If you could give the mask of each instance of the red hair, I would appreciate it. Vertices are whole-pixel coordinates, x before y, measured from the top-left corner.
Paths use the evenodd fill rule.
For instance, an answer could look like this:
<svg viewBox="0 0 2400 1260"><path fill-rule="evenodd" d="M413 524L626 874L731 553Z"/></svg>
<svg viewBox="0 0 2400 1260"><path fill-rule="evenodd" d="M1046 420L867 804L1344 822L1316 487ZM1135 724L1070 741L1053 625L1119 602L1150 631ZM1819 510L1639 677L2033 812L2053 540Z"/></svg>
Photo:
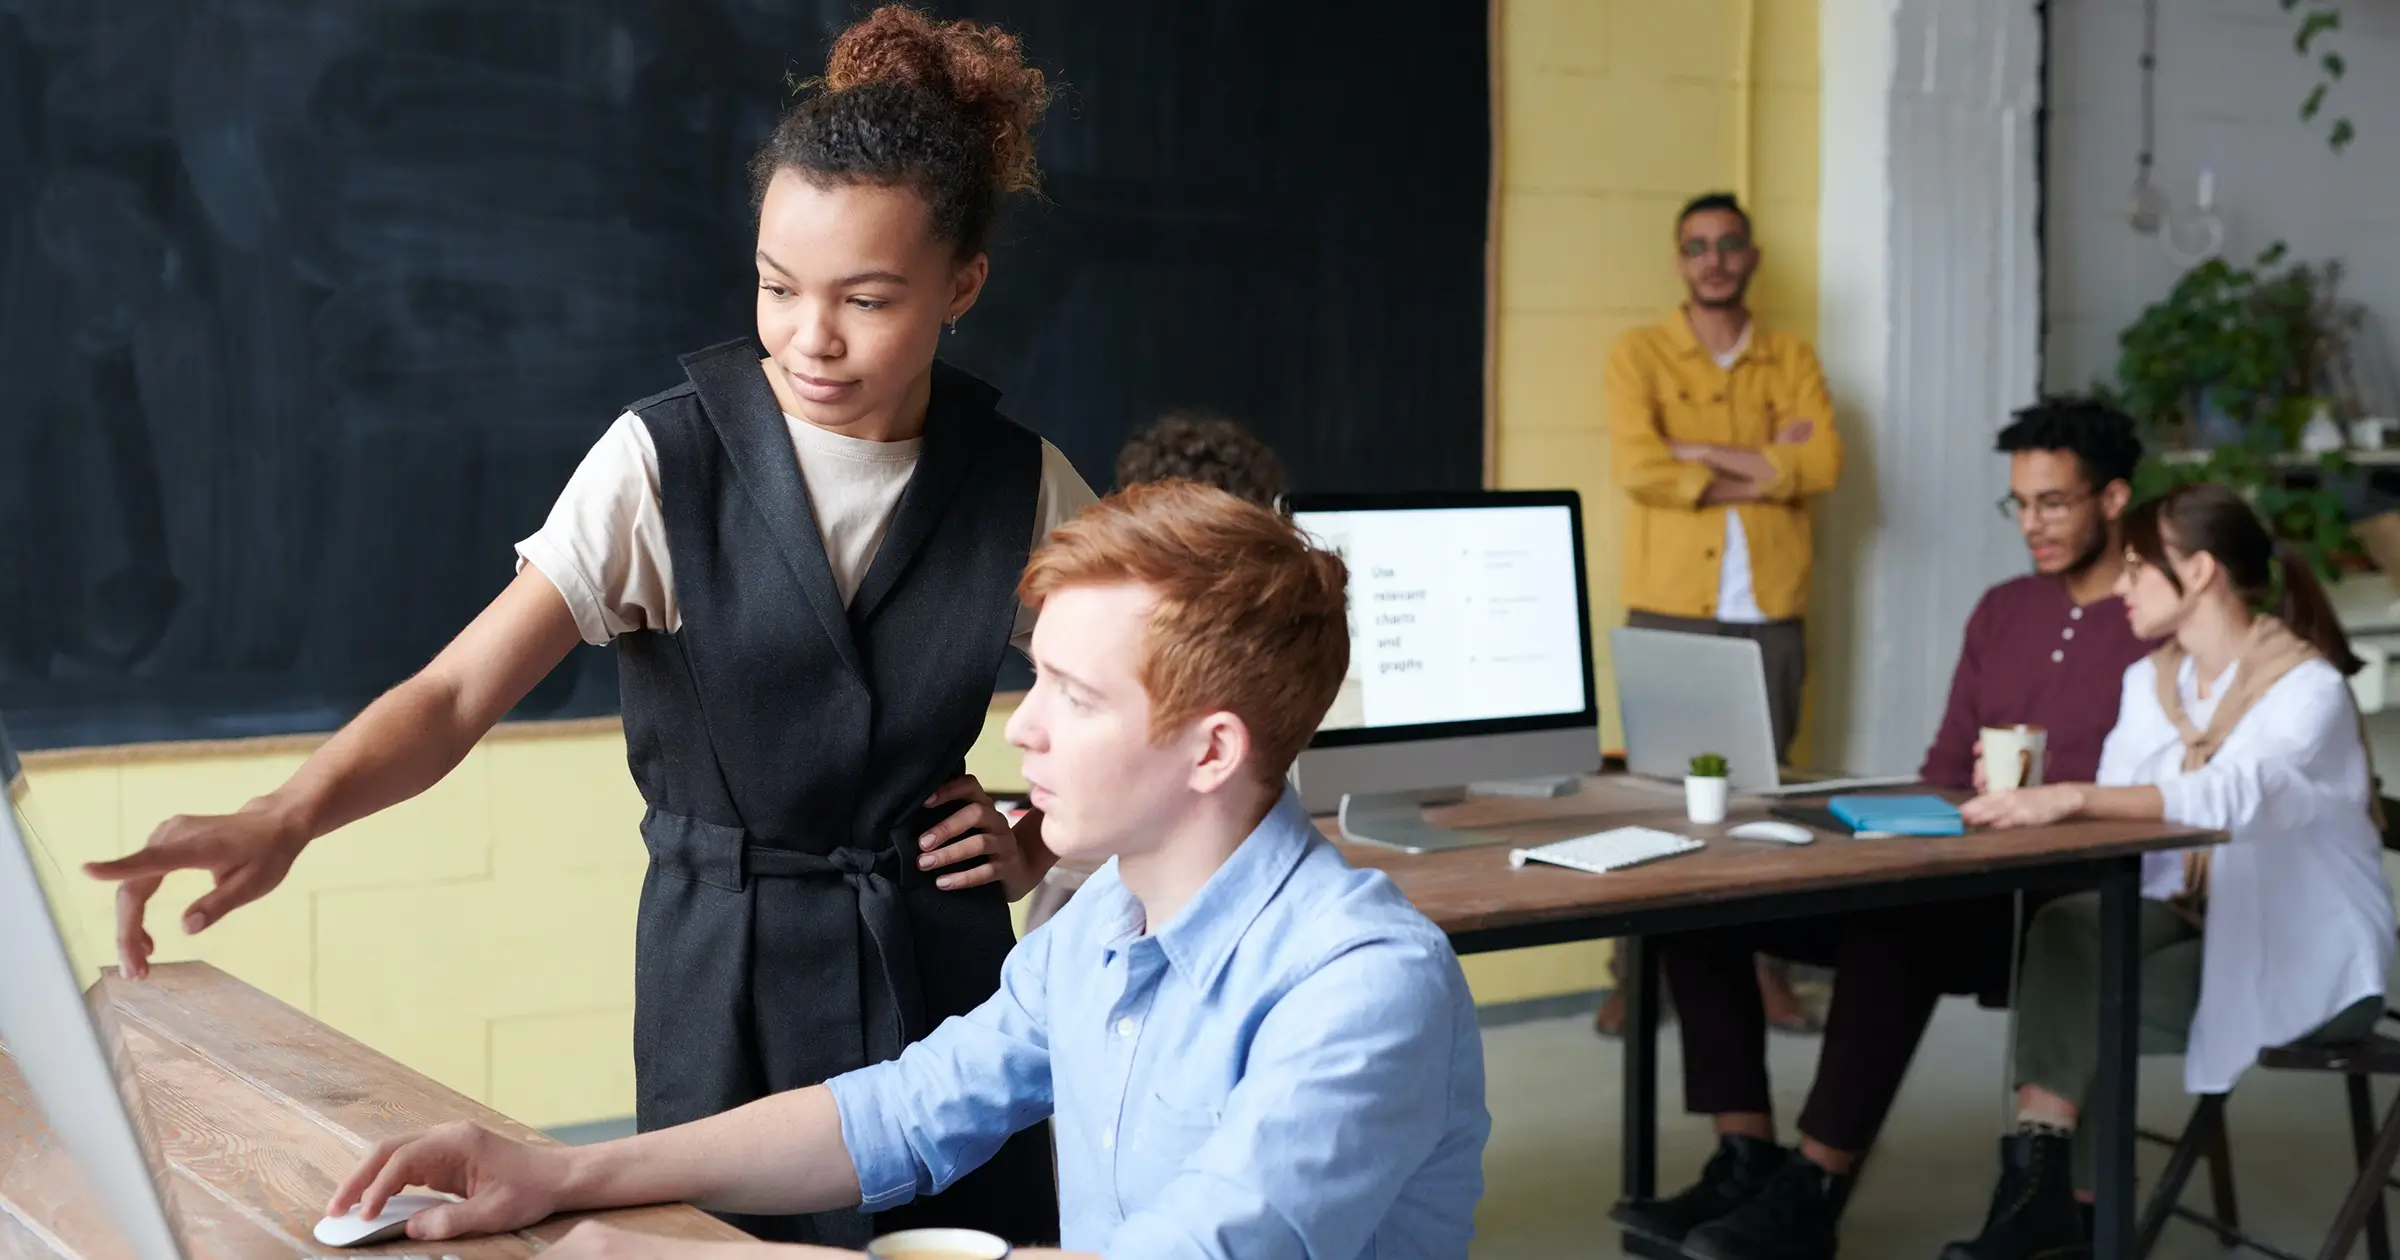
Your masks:
<svg viewBox="0 0 2400 1260"><path fill-rule="evenodd" d="M1314 545L1286 518L1214 487L1179 479L1133 486L1110 495L1051 533L1022 578L1018 592L1026 606L1038 608L1055 592L1072 587L1138 584L1157 594L1136 672L1152 703L1150 738L1161 742L1178 728L1211 712L1230 712L1241 719L1251 736L1254 767L1265 781L1279 781L1312 736L1347 672L1346 567L1338 556Z"/></svg>

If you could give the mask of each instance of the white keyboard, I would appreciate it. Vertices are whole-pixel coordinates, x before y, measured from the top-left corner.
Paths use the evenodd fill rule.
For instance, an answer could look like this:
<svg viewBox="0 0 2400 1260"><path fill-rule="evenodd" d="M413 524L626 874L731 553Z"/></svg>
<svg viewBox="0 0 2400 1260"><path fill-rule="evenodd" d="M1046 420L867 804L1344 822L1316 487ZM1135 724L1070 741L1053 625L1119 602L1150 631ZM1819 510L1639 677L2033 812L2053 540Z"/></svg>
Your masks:
<svg viewBox="0 0 2400 1260"><path fill-rule="evenodd" d="M1529 861L1538 861L1598 874L1693 851L1704 847L1702 840L1651 828L1627 827L1564 840L1528 849L1511 850L1509 860L1511 868L1521 868Z"/></svg>

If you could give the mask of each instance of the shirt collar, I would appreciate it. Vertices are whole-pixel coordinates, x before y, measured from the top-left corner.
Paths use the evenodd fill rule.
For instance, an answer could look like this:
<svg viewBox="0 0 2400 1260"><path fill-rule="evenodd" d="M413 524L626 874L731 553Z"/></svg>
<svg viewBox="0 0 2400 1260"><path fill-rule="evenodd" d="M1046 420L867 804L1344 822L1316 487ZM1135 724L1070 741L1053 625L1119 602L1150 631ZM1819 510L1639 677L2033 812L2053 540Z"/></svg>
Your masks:
<svg viewBox="0 0 2400 1260"><path fill-rule="evenodd" d="M1677 305L1662 323L1670 344L1678 353L1714 362L1714 353L1699 341L1691 326L1688 307L1684 305ZM1757 321L1753 314L1745 323L1743 331L1736 345L1736 362L1750 350Z"/></svg>
<svg viewBox="0 0 2400 1260"><path fill-rule="evenodd" d="M1285 882L1318 835L1296 792L1287 789L1276 805L1172 920L1152 933L1170 964L1198 987L1211 985L1243 937ZM1111 927L1104 935L1103 948L1111 953L1128 947L1140 935L1144 915L1139 901L1119 882L1114 890L1121 904L1102 908Z"/></svg>
<svg viewBox="0 0 2400 1260"><path fill-rule="evenodd" d="M2070 609L2080 608L2088 613L2100 611L2121 598L2112 592L2104 595L2088 603L2078 604L2065 576L2056 574L2041 574L2055 595L2056 601Z"/></svg>

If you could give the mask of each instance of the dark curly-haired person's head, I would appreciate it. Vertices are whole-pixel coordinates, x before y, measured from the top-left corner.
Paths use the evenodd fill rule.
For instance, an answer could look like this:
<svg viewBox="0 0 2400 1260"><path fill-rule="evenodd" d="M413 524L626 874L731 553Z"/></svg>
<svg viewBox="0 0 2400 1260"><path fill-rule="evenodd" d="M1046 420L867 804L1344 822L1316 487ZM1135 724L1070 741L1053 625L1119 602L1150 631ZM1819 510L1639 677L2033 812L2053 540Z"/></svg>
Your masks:
<svg viewBox="0 0 2400 1260"><path fill-rule="evenodd" d="M1997 437L1997 450L2011 456L2010 493L2002 507L2013 515L2026 540L2037 572L2069 578L2088 572L2118 547L2117 522L2131 501L2133 477L2143 452L2135 421L2121 411L2097 400L2079 397L2051 397L2019 411Z"/></svg>
<svg viewBox="0 0 2400 1260"><path fill-rule="evenodd" d="M1286 491L1286 472L1274 451L1235 420L1202 410L1171 411L1134 435L1120 451L1116 463L1116 480L1119 487L1180 478L1211 485L1262 506L1274 507Z"/></svg>

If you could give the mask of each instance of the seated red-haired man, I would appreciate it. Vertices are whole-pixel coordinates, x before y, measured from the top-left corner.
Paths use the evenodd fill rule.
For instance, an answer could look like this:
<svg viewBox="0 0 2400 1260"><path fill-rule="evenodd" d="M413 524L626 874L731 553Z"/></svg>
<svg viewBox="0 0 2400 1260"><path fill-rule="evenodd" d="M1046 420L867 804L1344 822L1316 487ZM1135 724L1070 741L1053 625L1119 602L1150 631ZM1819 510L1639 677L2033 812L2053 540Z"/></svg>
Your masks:
<svg viewBox="0 0 2400 1260"><path fill-rule="evenodd" d="M1010 1134L1055 1115L1063 1239L1068 1250L1112 1257L1462 1257L1467 1252L1489 1125L1476 1012L1449 943L1381 874L1352 868L1318 832L1285 781L1347 669L1344 565L1273 512L1214 489L1180 481L1129 488L1054 531L1025 573L1020 594L1041 611L1031 646L1038 679L1010 724L1050 846L1063 857L1108 860L1059 915L1011 952L998 995L886 1062L677 1128L586 1148L531 1147L463 1126L378 1149L338 1192L330 1211L381 1201L409 1183L471 1195L411 1220L417 1239L516 1229L557 1212L680 1200L723 1212L796 1213L859 1205L876 1212L937 1192L990 1156ZM598 1235L643 1250L703 1248Z"/></svg>

